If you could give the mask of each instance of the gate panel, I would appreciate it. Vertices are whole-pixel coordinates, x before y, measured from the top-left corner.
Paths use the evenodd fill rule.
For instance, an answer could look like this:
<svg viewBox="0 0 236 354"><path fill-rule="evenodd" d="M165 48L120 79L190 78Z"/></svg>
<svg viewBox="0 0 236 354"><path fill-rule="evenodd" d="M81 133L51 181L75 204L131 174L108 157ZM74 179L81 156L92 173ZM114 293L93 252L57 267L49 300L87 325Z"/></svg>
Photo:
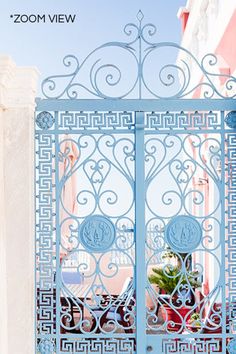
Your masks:
<svg viewBox="0 0 236 354"><path fill-rule="evenodd" d="M215 111L139 113L129 112L38 112L36 119L36 259L37 353L140 353L144 351L158 353L233 353L235 325L235 247L234 243L235 141L234 125L230 119L231 113ZM153 280L152 275L161 275L163 281ZM147 274L147 283L143 280L145 267ZM163 283L168 280L168 287Z"/></svg>
<svg viewBox="0 0 236 354"><path fill-rule="evenodd" d="M135 242L134 238L135 222L134 166L135 160L134 129L134 113L130 112L38 112L36 120L36 170L37 220L37 274L36 285L38 314L37 319L37 350L41 353L93 353L134 353L136 331L135 300Z"/></svg>
<svg viewBox="0 0 236 354"><path fill-rule="evenodd" d="M232 167L232 149L230 145L235 134L228 134L224 112L205 112L201 111L187 112L151 112L146 114L145 146L146 200L146 267L148 276L147 289L147 341L149 349L155 353L227 353L226 349L234 344L229 344L233 331L234 315L233 285L229 278L233 276L231 265L232 256L228 255L228 247L232 247L232 212L228 202L232 197Z"/></svg>
<svg viewBox="0 0 236 354"><path fill-rule="evenodd" d="M141 354L145 352L164 353L234 353L235 337L235 224L234 220L235 168L235 129L231 113L221 111L169 112L88 112L46 112L37 112L36 121L36 265L37 346L36 353L118 353Z"/></svg>

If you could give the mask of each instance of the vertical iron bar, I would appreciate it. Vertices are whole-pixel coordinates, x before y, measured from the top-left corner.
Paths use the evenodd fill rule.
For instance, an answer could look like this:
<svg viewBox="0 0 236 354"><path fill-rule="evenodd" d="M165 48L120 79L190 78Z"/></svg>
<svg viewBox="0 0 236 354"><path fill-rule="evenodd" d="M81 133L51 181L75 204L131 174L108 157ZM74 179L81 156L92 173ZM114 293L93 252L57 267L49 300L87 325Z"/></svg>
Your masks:
<svg viewBox="0 0 236 354"><path fill-rule="evenodd" d="M145 190L144 183L145 179L144 170L144 112L136 112L135 115L135 198L136 202L135 207L135 258L135 274L136 296L136 354L142 354L146 353L146 319L145 296L146 283L145 264Z"/></svg>
<svg viewBox="0 0 236 354"><path fill-rule="evenodd" d="M142 80L141 82L142 74L142 41L141 37L142 29L141 21L140 20L139 29L139 48L138 69L139 85L139 99L143 98L142 97Z"/></svg>
<svg viewBox="0 0 236 354"><path fill-rule="evenodd" d="M37 284L37 275L38 271L37 266L37 258L38 238L37 217L37 193L36 186L37 180L36 167L37 169L36 150L37 146L36 141L36 126L35 119L34 120L34 159L33 163L34 167L34 237L34 289L34 343L35 353L37 353L37 341L38 337L37 332L37 323L38 325L37 316L39 310L38 307L38 299L40 291L40 281L39 279ZM35 110L34 119L36 116L37 112Z"/></svg>
<svg viewBox="0 0 236 354"><path fill-rule="evenodd" d="M58 134L55 134L55 188L56 210L55 209L56 217L56 275L55 279L56 283L56 335L56 345L57 351L59 354L60 350L60 221L59 216L60 218L59 207L60 194L59 187L59 162L58 158L59 148L59 138ZM55 128L57 131L58 127L58 112L55 112Z"/></svg>
<svg viewBox="0 0 236 354"><path fill-rule="evenodd" d="M224 111L220 111L221 127L221 193L220 197L222 202L221 209L221 253L222 271L221 275L222 279L221 278L222 290L222 352L226 354L226 337L227 333L226 329L227 323L226 324L227 319L226 314L226 259L225 261L226 253L226 227L225 223L226 217L226 213L227 207L226 209L225 188L226 188L225 183L225 174L226 150L225 143L226 135L224 125L225 125L224 118Z"/></svg>
<svg viewBox="0 0 236 354"><path fill-rule="evenodd" d="M220 197L222 202L221 209L221 252L222 271L221 275L222 295L222 352L226 354L226 293L225 289L226 279L226 272L225 253L226 249L225 244L225 236L226 232L225 225L226 210L225 205L226 205L225 192L225 161L226 157L225 146L225 138L226 136L224 126L225 122L224 121L224 111L220 111L221 127L221 195Z"/></svg>

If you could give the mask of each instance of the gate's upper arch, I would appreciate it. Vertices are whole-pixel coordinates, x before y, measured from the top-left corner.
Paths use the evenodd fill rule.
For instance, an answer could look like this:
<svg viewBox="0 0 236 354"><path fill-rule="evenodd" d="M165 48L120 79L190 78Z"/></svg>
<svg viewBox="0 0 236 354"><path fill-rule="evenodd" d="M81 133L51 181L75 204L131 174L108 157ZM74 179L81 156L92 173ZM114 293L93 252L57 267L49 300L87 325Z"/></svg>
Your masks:
<svg viewBox="0 0 236 354"><path fill-rule="evenodd" d="M68 69L67 73L49 76L42 83L42 93L46 99L71 99L92 98L115 99L143 99L147 98L168 99L191 98L196 89L200 90L202 98L223 98L228 99L236 97L236 78L219 72L217 55L207 53L200 61L188 50L175 43L167 42L154 42L153 38L157 31L155 24L149 23L143 24L144 16L141 10L137 13L137 23L127 23L123 30L129 40L122 42L117 41L106 43L93 50L81 63L75 55L67 55L63 60L64 66ZM200 82L196 80L197 75L190 75L193 70L199 72ZM181 52L181 59L177 60L177 55Z"/></svg>

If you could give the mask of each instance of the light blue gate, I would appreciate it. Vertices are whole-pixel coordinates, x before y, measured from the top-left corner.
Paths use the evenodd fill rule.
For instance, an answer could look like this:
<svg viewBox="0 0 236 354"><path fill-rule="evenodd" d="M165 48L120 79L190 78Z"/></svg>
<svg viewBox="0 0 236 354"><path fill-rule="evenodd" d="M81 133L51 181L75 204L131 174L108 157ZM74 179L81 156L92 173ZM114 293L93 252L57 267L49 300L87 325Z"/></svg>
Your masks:
<svg viewBox="0 0 236 354"><path fill-rule="evenodd" d="M106 43L95 50L80 64L75 56L66 56L64 64L71 72L63 75L51 76L43 81L42 88L45 98L37 102L35 125L36 262L36 329L36 353L48 354L77 353L89 354L200 353L236 353L236 281L235 220L236 200L235 196L236 170L236 111L235 96L236 78L216 73L217 59L214 55L208 55L199 63L190 52L173 43L154 43L150 41L156 30L153 24L143 25L143 15L141 11L137 15L138 24L127 24L125 34L131 38L129 42ZM162 56L166 63L157 71L156 53L168 47L184 54L173 64L168 64L166 56ZM194 83L191 74L194 67L201 72L202 82ZM188 98L198 89L204 99ZM123 58L119 68L117 61L119 51ZM224 87L216 89L219 78ZM133 65L128 65L127 58L131 59ZM91 98L83 99L84 92ZM106 52L112 49L112 57Z"/></svg>

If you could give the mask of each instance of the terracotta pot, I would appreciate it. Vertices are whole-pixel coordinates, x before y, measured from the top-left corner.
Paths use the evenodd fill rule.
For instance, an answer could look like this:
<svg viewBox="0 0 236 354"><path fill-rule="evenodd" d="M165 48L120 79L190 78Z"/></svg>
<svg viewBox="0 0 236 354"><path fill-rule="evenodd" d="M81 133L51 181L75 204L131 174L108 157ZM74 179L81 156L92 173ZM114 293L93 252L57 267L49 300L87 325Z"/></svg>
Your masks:
<svg viewBox="0 0 236 354"><path fill-rule="evenodd" d="M167 325L167 329L170 331L174 331L175 332L180 330L182 326L183 322L183 320L185 320L185 324L190 318L190 314L185 318L188 312L191 312L191 309L184 307L177 308L174 310L170 305L164 304L163 304L161 309L162 313L162 316L166 323L171 321L174 323L174 327L170 324Z"/></svg>
<svg viewBox="0 0 236 354"><path fill-rule="evenodd" d="M189 322L186 327L187 327L188 330L195 333L200 331L201 330L201 326L192 326Z"/></svg>

